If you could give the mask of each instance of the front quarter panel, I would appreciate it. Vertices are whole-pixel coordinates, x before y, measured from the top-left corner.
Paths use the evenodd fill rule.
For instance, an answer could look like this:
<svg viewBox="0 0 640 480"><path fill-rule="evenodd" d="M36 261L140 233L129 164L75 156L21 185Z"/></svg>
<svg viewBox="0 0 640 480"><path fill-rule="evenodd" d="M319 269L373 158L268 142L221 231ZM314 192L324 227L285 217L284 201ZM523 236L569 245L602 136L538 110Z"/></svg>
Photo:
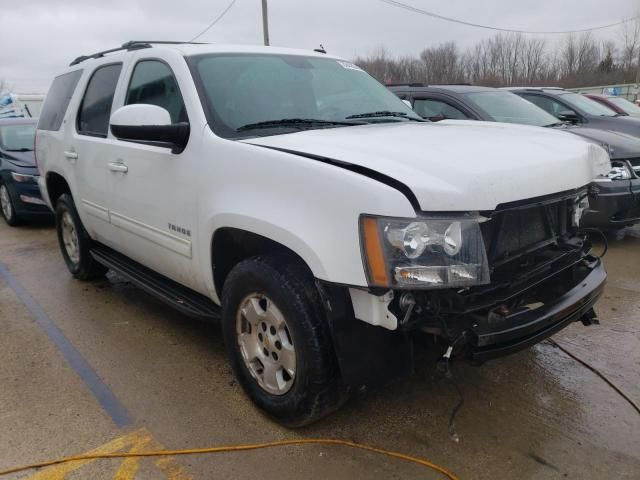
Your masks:
<svg viewBox="0 0 640 480"><path fill-rule="evenodd" d="M271 239L291 249L305 261L317 279L354 286L366 286L367 282L360 249L359 228L359 216L364 213L393 216L414 217L416 213L405 196L393 188L365 176L311 159L262 147L221 139L210 132L203 145L205 170L200 178L208 185L202 185L199 191L206 192L200 200L200 225L206 225L202 232L206 236L198 242L202 257L211 259L210 242L216 230L225 227L232 227L249 231ZM210 262L202 267L208 269L208 289L215 296Z"/></svg>

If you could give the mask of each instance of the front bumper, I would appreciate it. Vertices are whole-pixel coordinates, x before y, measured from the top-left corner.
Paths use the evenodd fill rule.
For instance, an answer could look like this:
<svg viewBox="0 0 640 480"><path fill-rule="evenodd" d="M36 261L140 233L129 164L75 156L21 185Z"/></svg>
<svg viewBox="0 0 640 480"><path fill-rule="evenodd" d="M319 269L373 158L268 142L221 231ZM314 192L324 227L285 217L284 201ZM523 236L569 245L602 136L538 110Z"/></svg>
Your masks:
<svg viewBox="0 0 640 480"><path fill-rule="evenodd" d="M608 182L594 182L594 188L597 193L589 197L589 210L582 219L581 226L599 228L605 230L622 228L640 222L640 179L633 179L629 180L615 180Z"/></svg>
<svg viewBox="0 0 640 480"><path fill-rule="evenodd" d="M472 361L478 363L515 352L538 343L588 314L602 293L606 280L606 272L601 260L597 258L585 259L570 272L573 286L559 296L547 295L541 290L541 301L536 303L535 307L524 308L505 315L489 315L477 318L469 332L469 354ZM568 281L566 276L562 280L563 284ZM551 282L556 282L561 279L555 279Z"/></svg>
<svg viewBox="0 0 640 480"><path fill-rule="evenodd" d="M21 217L28 217L51 216L52 212L42 198L39 187L37 183L20 183L11 181L6 184L13 203L16 214Z"/></svg>

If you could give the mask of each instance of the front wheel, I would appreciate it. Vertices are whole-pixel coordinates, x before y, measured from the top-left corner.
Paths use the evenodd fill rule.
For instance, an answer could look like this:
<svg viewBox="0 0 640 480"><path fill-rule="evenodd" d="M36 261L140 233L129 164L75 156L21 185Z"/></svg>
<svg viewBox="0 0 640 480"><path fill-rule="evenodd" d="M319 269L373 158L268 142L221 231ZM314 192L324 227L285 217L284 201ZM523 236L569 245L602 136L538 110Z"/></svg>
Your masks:
<svg viewBox="0 0 640 480"><path fill-rule="evenodd" d="M20 224L20 220L17 215L8 189L4 183L0 183L0 211L7 224L11 226L16 226Z"/></svg>
<svg viewBox="0 0 640 480"><path fill-rule="evenodd" d="M94 260L90 253L91 239L85 230L78 214L72 197L68 194L62 194L57 202L55 215L57 235L60 248L64 259L69 271L75 278L85 281L96 279L104 276L108 269Z"/></svg>
<svg viewBox="0 0 640 480"><path fill-rule="evenodd" d="M226 348L234 372L243 389L258 406L277 421L289 427L298 427L314 422L337 408L342 400L338 369L330 334L312 276L292 258L275 257L255 257L241 262L232 270L224 284L222 300L222 326Z"/></svg>

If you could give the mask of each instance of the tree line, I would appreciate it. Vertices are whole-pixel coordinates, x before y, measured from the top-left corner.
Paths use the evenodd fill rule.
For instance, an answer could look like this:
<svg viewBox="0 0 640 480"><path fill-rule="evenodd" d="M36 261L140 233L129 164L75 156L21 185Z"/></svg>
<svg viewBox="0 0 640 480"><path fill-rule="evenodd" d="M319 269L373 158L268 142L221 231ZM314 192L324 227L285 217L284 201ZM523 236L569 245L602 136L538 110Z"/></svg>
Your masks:
<svg viewBox="0 0 640 480"><path fill-rule="evenodd" d="M640 20L622 24L616 40L598 41L591 32L567 35L563 40L552 44L540 37L531 37L521 34L498 34L462 51L453 40L425 49L417 56L394 56L382 47L370 55L358 57L353 61L383 83L418 82L430 84L467 83L489 86L541 85L567 87L575 87L637 82L640 69Z"/></svg>

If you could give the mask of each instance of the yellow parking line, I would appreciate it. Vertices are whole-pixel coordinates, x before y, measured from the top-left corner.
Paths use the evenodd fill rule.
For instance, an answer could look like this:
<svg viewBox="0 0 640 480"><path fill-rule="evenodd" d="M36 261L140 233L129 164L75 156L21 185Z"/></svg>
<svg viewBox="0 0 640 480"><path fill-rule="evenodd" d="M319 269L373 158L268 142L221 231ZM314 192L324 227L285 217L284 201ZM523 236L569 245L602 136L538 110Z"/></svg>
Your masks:
<svg viewBox="0 0 640 480"><path fill-rule="evenodd" d="M146 429L143 428L118 438L85 453L90 455L95 454L115 453L126 451L133 453L141 452L150 449L164 449L163 445L155 439ZM95 461L95 459L74 461L47 468L28 477L24 480L64 480L67 475ZM173 457L165 457L157 460L154 465L163 473L162 477L168 480L192 480L191 476L187 474L182 467L178 465ZM139 468L140 457L136 458L125 458L121 462L112 480L134 480Z"/></svg>

